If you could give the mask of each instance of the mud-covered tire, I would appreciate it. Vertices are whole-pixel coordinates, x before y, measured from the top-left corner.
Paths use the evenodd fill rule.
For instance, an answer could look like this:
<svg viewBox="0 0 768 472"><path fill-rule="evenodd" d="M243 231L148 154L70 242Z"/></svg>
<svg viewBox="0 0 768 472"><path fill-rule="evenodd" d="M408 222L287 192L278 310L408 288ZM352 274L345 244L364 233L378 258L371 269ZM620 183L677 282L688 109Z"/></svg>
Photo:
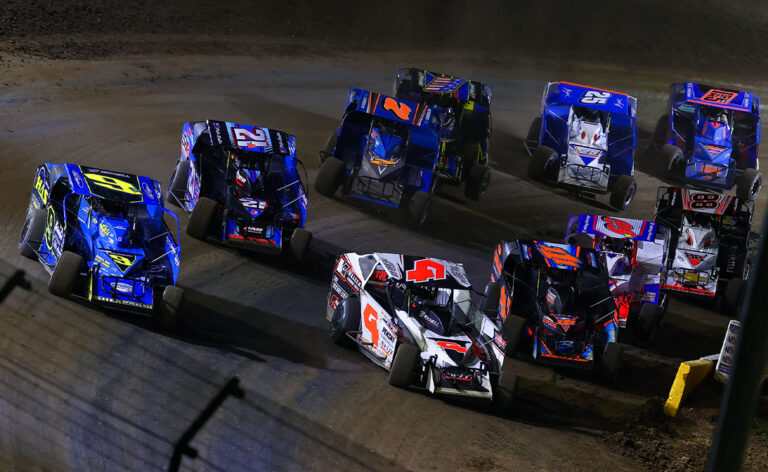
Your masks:
<svg viewBox="0 0 768 472"><path fill-rule="evenodd" d="M541 117L536 117L532 122L529 128L526 138L525 145L532 147L538 145L540 135L541 131L541 125L542 121Z"/></svg>
<svg viewBox="0 0 768 472"><path fill-rule="evenodd" d="M659 152L665 143L666 141L667 129L669 121L669 115L665 114L660 117L657 121L654 131L651 137L650 144L651 149L655 152Z"/></svg>
<svg viewBox="0 0 768 472"><path fill-rule="evenodd" d="M165 200L169 203L178 207L180 206L179 201L183 198L187 188L188 183L190 163L189 160L183 160L177 165L171 178Z"/></svg>
<svg viewBox="0 0 768 472"><path fill-rule="evenodd" d="M611 190L610 201L611 205L618 210L624 210L628 208L634 199L637 192L637 184L634 178L628 175L622 175L618 177Z"/></svg>
<svg viewBox="0 0 768 472"><path fill-rule="evenodd" d="M679 169L682 166L683 156L682 150L676 146L668 144L663 144L658 155L658 171L660 176L664 178L676 178Z"/></svg>
<svg viewBox="0 0 768 472"><path fill-rule="evenodd" d="M510 313L505 319L502 325L502 331L506 339L505 355L508 357L513 357L517 352L523 339L527 320L524 318Z"/></svg>
<svg viewBox="0 0 768 472"><path fill-rule="evenodd" d="M47 214L46 210L42 208L27 212L24 224L21 231L18 248L21 255L28 258L33 259L37 259L37 250L43 238L46 224Z"/></svg>
<svg viewBox="0 0 768 472"><path fill-rule="evenodd" d="M539 146L534 152L532 157L529 162L528 169L528 175L531 179L538 180L546 180L547 176L547 172L551 165L551 161L556 161L558 157L557 152L553 149L546 146Z"/></svg>
<svg viewBox="0 0 768 472"><path fill-rule="evenodd" d="M484 165L475 164L471 169L465 185L465 195L469 200L479 201L485 194L490 185L491 177L492 172L490 168Z"/></svg>
<svg viewBox="0 0 768 472"><path fill-rule="evenodd" d="M723 310L724 314L734 317L739 314L739 310L745 298L746 292L747 281L742 279L734 278L729 280L724 291L722 303L723 303Z"/></svg>
<svg viewBox="0 0 768 472"><path fill-rule="evenodd" d="M80 273L80 269L83 263L83 258L78 254L68 251L64 251L59 258L49 281L48 288L50 293L60 297L69 297Z"/></svg>
<svg viewBox="0 0 768 472"><path fill-rule="evenodd" d="M737 182L736 195L743 200L755 200L759 194L762 183L762 174L759 170L751 168L747 168Z"/></svg>
<svg viewBox="0 0 768 472"><path fill-rule="evenodd" d="M360 302L359 298L355 297L349 297L341 301L334 310L333 314L330 321L330 337L335 344L345 347L352 348L357 345L347 334L348 332L359 331L361 325Z"/></svg>
<svg viewBox="0 0 768 472"><path fill-rule="evenodd" d="M304 228L296 228L291 237L289 243L289 250L292 258L297 261L302 261L312 238L312 233Z"/></svg>
<svg viewBox="0 0 768 472"><path fill-rule="evenodd" d="M610 384L615 384L618 379L621 365L623 359L624 347L622 344L612 342L607 344L599 361L599 369L602 380Z"/></svg>
<svg viewBox="0 0 768 472"><path fill-rule="evenodd" d="M318 193L327 197L332 197L343 182L346 169L346 163L335 157L327 157L321 166L315 181L315 188Z"/></svg>
<svg viewBox="0 0 768 472"><path fill-rule="evenodd" d="M594 238L588 234L584 233L575 233L567 237L565 242L570 245L588 248L594 248Z"/></svg>
<svg viewBox="0 0 768 472"><path fill-rule="evenodd" d="M166 286L163 291L159 307L155 312L155 319L162 328L171 330L176 328L179 323L184 295L184 290L176 286Z"/></svg>
<svg viewBox="0 0 768 472"><path fill-rule="evenodd" d="M205 240L211 228L214 216L218 207L218 203L213 200L206 197L200 197L198 201L193 209L188 222L186 230L188 235L196 239Z"/></svg>
<svg viewBox="0 0 768 472"><path fill-rule="evenodd" d="M425 223L428 218L431 205L431 194L421 191L417 191L412 195L407 204L407 216L409 225L414 228L419 228Z"/></svg>
<svg viewBox="0 0 768 472"><path fill-rule="evenodd" d="M498 414L505 416L510 414L514 407L514 402L519 381L519 377L514 373L510 362L505 362L502 366L496 387L493 393L493 400L494 408Z"/></svg>
<svg viewBox="0 0 768 472"><path fill-rule="evenodd" d="M637 325L636 334L641 341L651 344L656 341L661 322L661 316L663 315L659 309L659 306L651 303L643 303L637 316Z"/></svg>
<svg viewBox="0 0 768 472"><path fill-rule="evenodd" d="M389 383L394 386L401 388L408 388L411 384L416 368L416 364L420 356L420 351L418 347L412 344L402 343L396 350L389 375Z"/></svg>

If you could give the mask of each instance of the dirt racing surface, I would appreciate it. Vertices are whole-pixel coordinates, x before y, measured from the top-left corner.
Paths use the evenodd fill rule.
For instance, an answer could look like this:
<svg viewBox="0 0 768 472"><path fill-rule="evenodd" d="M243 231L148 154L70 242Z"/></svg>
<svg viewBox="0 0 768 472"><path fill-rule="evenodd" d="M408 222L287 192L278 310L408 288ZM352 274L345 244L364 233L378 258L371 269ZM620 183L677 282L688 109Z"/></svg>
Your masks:
<svg viewBox="0 0 768 472"><path fill-rule="evenodd" d="M177 440L230 377L239 375L246 398L228 400L192 442L200 457L183 461L183 470L438 470L447 467L486 471L527 470L702 471L711 440L722 388L714 382L701 385L674 420L660 413L679 362L718 352L728 320L715 305L675 297L671 302L664 330L654 347L628 346L619 382L611 387L580 375L513 359L521 377L518 405L512 417L502 418L479 406L446 401L388 386L386 373L356 353L332 345L323 312L334 258L339 252L406 252L462 262L477 289L487 281L494 244L525 236L560 241L569 215L591 212L617 215L602 200L581 200L528 179L522 140L538 108L545 81L568 80L623 91L639 98L640 150L664 110L670 81L693 80L746 89L767 97L766 58L768 9L762 3L680 2L493 2L481 5L390 2L285 2L260 4L189 2L9 2L0 5L0 273L3 279L19 268L26 271L31 290L15 289L0 306L0 470L164 470ZM43 267L18 255L17 243L36 166L44 162L72 162L145 175L166 183L178 156L180 130L184 121L216 119L267 126L293 133L311 185L318 170L317 152L337 125L350 86L390 92L397 67L422 67L483 81L493 86L492 185L483 202L468 202L459 190L445 189L433 203L431 218L422 230L413 232L389 218L311 193L308 226L314 236L305 268L204 243L183 235L179 285L185 288L184 321L178 333L160 332L139 317L118 314L50 296ZM764 470L768 456L768 406L763 404L755 421L743 470ZM659 181L637 163L638 196L625 216L650 219ZM760 227L768 198L762 194L756 205L755 230ZM189 216L179 213L183 228Z"/></svg>

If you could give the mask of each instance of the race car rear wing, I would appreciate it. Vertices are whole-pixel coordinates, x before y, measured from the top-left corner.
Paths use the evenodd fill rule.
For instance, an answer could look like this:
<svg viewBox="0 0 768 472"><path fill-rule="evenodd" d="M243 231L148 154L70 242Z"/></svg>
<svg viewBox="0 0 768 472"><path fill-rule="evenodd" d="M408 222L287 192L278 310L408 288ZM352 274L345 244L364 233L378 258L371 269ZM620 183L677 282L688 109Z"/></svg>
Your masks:
<svg viewBox="0 0 768 472"><path fill-rule="evenodd" d="M411 68L399 68L397 78L398 83L404 80L415 80L415 84L425 93L440 94L450 94L454 99L478 102L487 108L490 104L490 99L492 95L492 89L490 86L477 81L468 80L457 77L421 69Z"/></svg>
<svg viewBox="0 0 768 472"><path fill-rule="evenodd" d="M724 88L717 88L712 86L690 82L672 83L672 101L676 103L686 102L695 104L744 112L759 116L759 112L760 98L750 92L733 90Z"/></svg>
<svg viewBox="0 0 768 472"><path fill-rule="evenodd" d="M653 242L655 239L658 223L651 221L626 218L598 216L598 215L583 214L570 217L568 222L566 236L576 233L584 233L596 236L603 236L612 238L632 240Z"/></svg>
<svg viewBox="0 0 768 472"><path fill-rule="evenodd" d="M556 103L579 106L634 118L636 117L637 99L624 93L583 85L566 82L549 82L545 90L542 100L542 107Z"/></svg>
<svg viewBox="0 0 768 472"><path fill-rule="evenodd" d="M212 120L208 120L207 123L211 142L226 149L236 149L254 152L269 153L277 153L296 158L296 137L286 132L263 127Z"/></svg>

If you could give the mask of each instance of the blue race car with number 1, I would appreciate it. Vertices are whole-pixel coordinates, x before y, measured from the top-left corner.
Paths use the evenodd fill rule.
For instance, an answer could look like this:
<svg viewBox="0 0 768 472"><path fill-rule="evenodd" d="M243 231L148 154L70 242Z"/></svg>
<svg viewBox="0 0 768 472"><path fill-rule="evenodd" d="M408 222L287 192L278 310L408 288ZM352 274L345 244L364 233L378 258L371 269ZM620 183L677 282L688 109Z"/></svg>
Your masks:
<svg viewBox="0 0 768 472"><path fill-rule="evenodd" d="M73 296L112 308L152 314L166 327L176 326L184 290L175 286L179 271L180 245L165 223L162 215L167 214L176 219L176 236L179 230L177 216L164 208L160 184L150 178L72 164L46 164L37 169L27 214L19 242L20 253L29 258L39 260L50 274L49 292L62 297Z"/></svg>

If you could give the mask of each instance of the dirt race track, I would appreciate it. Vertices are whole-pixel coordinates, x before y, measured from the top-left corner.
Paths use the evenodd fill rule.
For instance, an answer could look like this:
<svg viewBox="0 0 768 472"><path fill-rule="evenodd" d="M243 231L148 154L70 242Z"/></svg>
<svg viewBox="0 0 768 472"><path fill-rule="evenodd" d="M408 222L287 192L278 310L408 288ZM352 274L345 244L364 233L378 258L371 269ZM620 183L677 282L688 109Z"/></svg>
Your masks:
<svg viewBox="0 0 768 472"><path fill-rule="evenodd" d="M448 467L479 471L534 470L702 470L720 400L720 387L705 383L674 421L659 414L679 362L718 352L727 320L714 305L676 298L671 302L664 332L653 348L628 347L621 377L615 387L595 383L589 378L513 360L522 376L517 411L507 419L480 407L445 401L388 386L385 373L358 354L331 344L323 314L333 260L338 252L404 252L463 262L474 285L481 289L488 278L492 248L499 240L530 236L559 241L569 215L590 212L616 214L604 202L579 199L527 179L522 139L538 109L542 88L547 80L567 80L623 91L638 98L642 150L658 116L663 113L670 81L695 80L768 94L765 78L768 10L760 1L724 6L715 1L699 2L689 16L683 2L630 2L606 7L590 1L577 8L566 3L491 3L481 9L456 5L433 14L433 7L403 3L367 8L356 2L328 5L297 2L257 5L242 13L235 2L224 2L215 13L203 13L201 2L137 2L130 8L117 2L7 2L0 11L0 275L22 268L32 283L31 291L16 289L0 306L0 470L164 470L176 442L206 404L233 375L241 377L245 399L229 399L193 441L200 458L184 460L183 470L436 470ZM317 172L317 152L338 123L349 86L389 92L398 66L418 66L481 80L493 86L492 186L483 202L469 203L457 189L445 190L435 201L430 221L418 232L337 199L311 194L308 227L315 234L306 267L298 270L275 259L244 254L182 236L182 260L179 284L186 289L185 318L179 333L160 332L140 318L111 313L49 295L45 270L18 254L17 243L36 166L43 162L71 162L146 175L166 183L178 156L181 124L207 118L262 125L294 133L311 184ZM768 453L768 416L762 404L745 458L745 470L765 470ZM659 181L637 161L638 195L626 216L650 219ZM722 16L741 22L741 31L725 21L705 30L722 41L701 47L700 30ZM763 193L758 202L754 228L760 228L768 197ZM388 23L385 13L393 11L400 17Z"/></svg>

